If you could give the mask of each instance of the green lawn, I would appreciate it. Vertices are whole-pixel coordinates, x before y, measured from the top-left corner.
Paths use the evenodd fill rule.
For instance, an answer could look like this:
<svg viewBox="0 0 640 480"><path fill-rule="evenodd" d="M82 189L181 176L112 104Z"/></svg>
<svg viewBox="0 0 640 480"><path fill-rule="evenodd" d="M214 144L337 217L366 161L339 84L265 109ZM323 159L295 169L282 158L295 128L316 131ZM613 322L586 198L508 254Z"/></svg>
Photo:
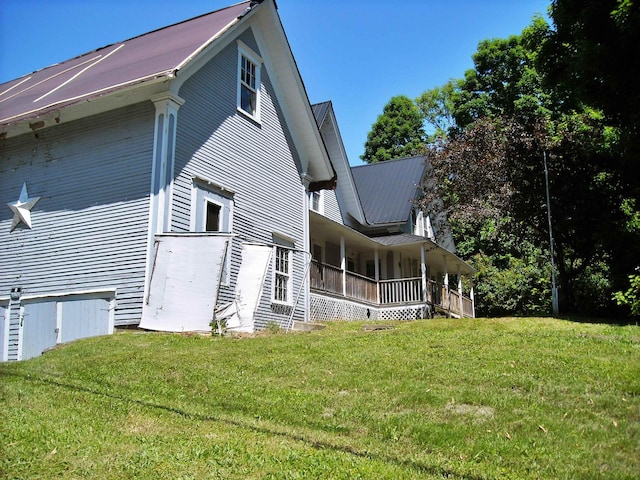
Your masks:
<svg viewBox="0 0 640 480"><path fill-rule="evenodd" d="M339 322L312 333L271 333L250 338L210 337L128 332L70 343L26 362L0 364L0 476L4 478L294 479L531 478L637 478L640 471L640 328L611 326L535 318L521 319L434 320L394 323L394 329L365 331L362 323Z"/></svg>

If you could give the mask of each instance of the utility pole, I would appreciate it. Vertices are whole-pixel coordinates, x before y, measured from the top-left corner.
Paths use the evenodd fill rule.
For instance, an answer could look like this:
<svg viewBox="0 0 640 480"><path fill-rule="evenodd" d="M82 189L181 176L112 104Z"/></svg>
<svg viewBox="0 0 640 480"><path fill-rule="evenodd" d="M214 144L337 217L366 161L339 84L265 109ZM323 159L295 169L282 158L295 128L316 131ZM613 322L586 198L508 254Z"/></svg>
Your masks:
<svg viewBox="0 0 640 480"><path fill-rule="evenodd" d="M546 199L548 215L550 246L551 265L552 287L552 313L554 317L558 316L559 309L558 304L558 293L556 284L554 254L554 246L552 230L552 221L550 203L549 180L546 149L543 153L545 177L546 195Z"/></svg>

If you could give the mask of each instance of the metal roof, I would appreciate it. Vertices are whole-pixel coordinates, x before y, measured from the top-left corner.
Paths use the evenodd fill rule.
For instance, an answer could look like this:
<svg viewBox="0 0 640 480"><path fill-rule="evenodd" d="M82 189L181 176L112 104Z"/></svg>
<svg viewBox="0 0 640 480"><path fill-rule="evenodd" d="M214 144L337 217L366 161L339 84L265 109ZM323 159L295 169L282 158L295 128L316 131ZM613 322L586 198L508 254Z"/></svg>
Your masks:
<svg viewBox="0 0 640 480"><path fill-rule="evenodd" d="M361 166L352 167L351 170L367 221L371 225L380 224L405 223L408 219L419 191L426 166L426 159L420 155L401 159L384 161Z"/></svg>
<svg viewBox="0 0 640 480"><path fill-rule="evenodd" d="M159 77L170 77L199 53L232 23L251 9L252 2L247 1L127 40L110 45L0 85L0 124L7 124L34 117L53 109L62 107Z"/></svg>
<svg viewBox="0 0 640 480"><path fill-rule="evenodd" d="M331 104L330 100L329 101L319 103L311 105L312 109L317 124L319 128L320 127L330 108L331 108Z"/></svg>

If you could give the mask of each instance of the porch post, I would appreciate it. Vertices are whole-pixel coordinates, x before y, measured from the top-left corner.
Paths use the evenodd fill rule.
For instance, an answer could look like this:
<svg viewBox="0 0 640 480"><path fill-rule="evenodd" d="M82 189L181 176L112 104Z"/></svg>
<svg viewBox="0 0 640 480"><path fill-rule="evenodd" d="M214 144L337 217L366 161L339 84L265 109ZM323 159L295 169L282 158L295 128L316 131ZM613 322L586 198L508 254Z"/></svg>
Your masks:
<svg viewBox="0 0 640 480"><path fill-rule="evenodd" d="M462 277L460 273L460 270L459 266L457 270L458 284L458 292L460 296L461 299L462 297Z"/></svg>
<svg viewBox="0 0 640 480"><path fill-rule="evenodd" d="M340 241L341 268L342 272L342 293L345 298L346 296L346 252L345 241L344 236L341 236Z"/></svg>
<svg viewBox="0 0 640 480"><path fill-rule="evenodd" d="M379 252L377 248L374 251L374 268L376 285L377 303L380 304L380 282L379 259Z"/></svg>
<svg viewBox="0 0 640 480"><path fill-rule="evenodd" d="M426 304L428 300L427 295L427 277L426 258L425 245L423 242L421 245L421 267L422 297L422 301Z"/></svg>
<svg viewBox="0 0 640 480"><path fill-rule="evenodd" d="M446 299L444 298L442 299L443 305L450 313L451 306L450 303L449 276L448 270L447 259L445 255L443 255L444 265L444 280L443 278L444 286L444 294L446 295ZM446 305L445 303L446 300Z"/></svg>
<svg viewBox="0 0 640 480"><path fill-rule="evenodd" d="M309 202L309 190L310 178L306 175L301 175L302 183L303 207L303 256L303 268L304 276L302 280L304 296L303 298L304 312L304 322L308 322L311 320L310 315L311 310L310 287L311 263L313 258L312 253L310 234L309 211L310 213ZM306 262L309 262L308 269Z"/></svg>
<svg viewBox="0 0 640 480"><path fill-rule="evenodd" d="M474 287L473 276L470 276L470 298L472 306L472 318L475 318L475 304Z"/></svg>

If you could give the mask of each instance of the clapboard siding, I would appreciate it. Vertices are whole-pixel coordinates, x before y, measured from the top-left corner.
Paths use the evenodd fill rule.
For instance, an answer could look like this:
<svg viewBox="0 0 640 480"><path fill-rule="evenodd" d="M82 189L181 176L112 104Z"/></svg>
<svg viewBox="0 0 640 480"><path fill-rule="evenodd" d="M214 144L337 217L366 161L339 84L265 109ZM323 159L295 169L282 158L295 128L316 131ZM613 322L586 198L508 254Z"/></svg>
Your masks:
<svg viewBox="0 0 640 480"><path fill-rule="evenodd" d="M259 124L238 112L236 103L238 46L234 40L183 85L178 95L185 99L178 116L175 181L173 194L172 227L173 231L189 231L192 177L199 177L234 192L233 231L239 237L232 242L231 286L222 288L219 294L220 302L230 301L233 297L235 282L241 259L241 240L272 243L274 233L294 239L296 248L304 248L304 189L301 182L297 155L273 90L269 74L263 64L261 71L261 116ZM287 310L274 310L271 306L271 272L270 270L256 317L256 327L264 327L270 320L284 323L288 314ZM299 288L303 272L302 255L296 255L294 259L294 293ZM250 29L240 35L240 39L257 53L262 56ZM295 318L303 318L303 305L298 305Z"/></svg>
<svg viewBox="0 0 640 480"><path fill-rule="evenodd" d="M323 212L325 216L338 223L343 225L343 221L340 209L335 190L325 190L323 194L324 210Z"/></svg>
<svg viewBox="0 0 640 480"><path fill-rule="evenodd" d="M32 211L32 231L20 226L10 234L11 212L6 208L0 210L0 294L5 295L14 287L23 287L23 295L35 296L107 288L117 288L115 324L137 323L140 318L143 295L152 150L153 146L154 108L150 101L104 114L38 131L37 136L26 135L6 140L0 147L0 195L4 204L18 200L23 181L27 183L29 197L42 197Z"/></svg>

